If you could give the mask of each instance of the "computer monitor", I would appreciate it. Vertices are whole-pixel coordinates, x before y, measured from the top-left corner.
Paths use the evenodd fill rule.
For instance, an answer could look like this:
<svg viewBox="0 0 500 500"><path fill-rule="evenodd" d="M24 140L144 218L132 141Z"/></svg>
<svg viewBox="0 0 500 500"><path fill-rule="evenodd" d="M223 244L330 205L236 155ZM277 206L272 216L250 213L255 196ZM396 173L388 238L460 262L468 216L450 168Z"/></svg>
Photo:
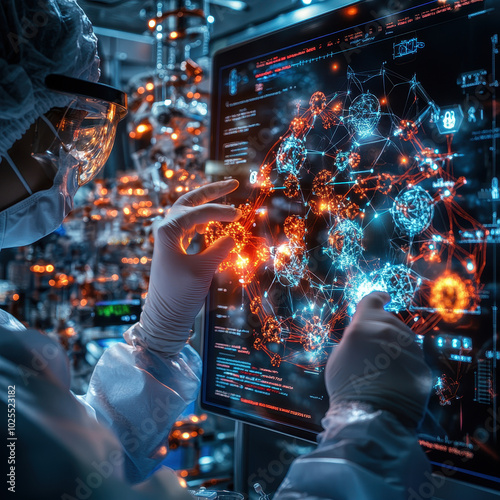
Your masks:
<svg viewBox="0 0 500 500"><path fill-rule="evenodd" d="M500 3L480 0L398 1L395 12L385 0L360 2L216 53L213 63L211 159L206 170L215 179L234 177L241 185L226 201L241 207L244 216L235 224L209 223L205 237L208 245L225 234L234 237L236 246L215 277L208 300L203 355L204 367L201 403L206 410L302 438L315 439L328 404L323 378L326 359L338 343L360 299L372 290L388 290L392 299L388 307L414 330L434 374L428 414L420 427L421 444L433 465L453 477L495 488L500 486L498 385L497 247L500 242L497 144L500 139L498 89Z"/></svg>

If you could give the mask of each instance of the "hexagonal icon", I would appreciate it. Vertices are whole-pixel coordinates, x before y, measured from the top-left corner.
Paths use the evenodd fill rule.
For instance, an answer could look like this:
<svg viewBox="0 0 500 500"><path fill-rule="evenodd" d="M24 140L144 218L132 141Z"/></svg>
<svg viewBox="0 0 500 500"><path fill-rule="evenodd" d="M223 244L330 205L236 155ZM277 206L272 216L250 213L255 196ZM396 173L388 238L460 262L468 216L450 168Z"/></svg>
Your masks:
<svg viewBox="0 0 500 500"><path fill-rule="evenodd" d="M454 105L441 108L439 116L436 121L436 123L439 133L443 135L452 134L458 132L464 119L464 115L462 109L460 105Z"/></svg>

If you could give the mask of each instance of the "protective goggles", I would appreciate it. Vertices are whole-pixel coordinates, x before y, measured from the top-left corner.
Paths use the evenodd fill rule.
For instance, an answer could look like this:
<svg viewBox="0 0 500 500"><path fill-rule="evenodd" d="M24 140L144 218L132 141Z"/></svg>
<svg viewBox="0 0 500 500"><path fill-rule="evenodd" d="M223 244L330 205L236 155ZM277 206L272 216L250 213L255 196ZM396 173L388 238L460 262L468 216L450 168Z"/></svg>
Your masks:
<svg viewBox="0 0 500 500"><path fill-rule="evenodd" d="M80 186L88 183L101 171L109 157L114 144L118 123L127 115L127 95L112 87L102 84L76 79L62 75L51 74L47 76L45 82L47 87L51 90L67 94L75 97L66 108L52 108L43 118L37 121L33 149L33 155L39 159L51 160L59 155L61 147L78 161L78 182Z"/></svg>

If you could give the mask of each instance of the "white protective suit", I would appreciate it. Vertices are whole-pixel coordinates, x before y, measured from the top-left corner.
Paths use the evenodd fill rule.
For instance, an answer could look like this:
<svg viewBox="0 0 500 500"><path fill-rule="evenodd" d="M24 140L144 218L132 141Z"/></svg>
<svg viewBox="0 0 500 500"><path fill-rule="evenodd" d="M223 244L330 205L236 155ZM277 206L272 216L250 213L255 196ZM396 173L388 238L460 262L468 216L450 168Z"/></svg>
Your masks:
<svg viewBox="0 0 500 500"><path fill-rule="evenodd" d="M292 465L274 500L314 499L351 500L403 500L420 498L419 487L430 478L430 465L418 443L415 430L425 411L431 387L431 373L424 361L422 351L415 341L415 336L409 328L392 314L382 308L389 299L388 294L377 292L366 297L359 303L355 314L340 343L329 358L325 372L325 380L330 400L330 407L321 424L325 430L319 437L319 445L315 451L296 460Z"/></svg>
<svg viewBox="0 0 500 500"><path fill-rule="evenodd" d="M169 431L176 418L197 395L201 364L198 354L188 345L177 355L164 359L141 348L120 344L107 350L94 370L88 393L77 399L69 390L70 376L68 359L59 345L37 331L27 330L12 317L0 309L0 349L1 411L6 415L7 386L15 386L16 428L15 468L16 472L15 492L21 499L126 498L155 498L134 492L127 483L143 481L165 458ZM174 499L190 498L188 492L181 487L174 473L163 467L148 482L137 489Z"/></svg>

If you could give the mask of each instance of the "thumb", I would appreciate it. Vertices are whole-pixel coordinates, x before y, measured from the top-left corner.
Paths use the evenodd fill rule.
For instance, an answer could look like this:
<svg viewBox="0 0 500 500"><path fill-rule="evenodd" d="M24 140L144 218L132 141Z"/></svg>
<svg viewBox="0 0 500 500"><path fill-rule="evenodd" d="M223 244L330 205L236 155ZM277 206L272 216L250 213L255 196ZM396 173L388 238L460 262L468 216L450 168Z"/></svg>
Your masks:
<svg viewBox="0 0 500 500"><path fill-rule="evenodd" d="M234 248L235 244L234 240L228 236L219 239L212 245L200 254L200 258L204 260L205 264L211 267L215 270L224 259L229 255L230 251Z"/></svg>

